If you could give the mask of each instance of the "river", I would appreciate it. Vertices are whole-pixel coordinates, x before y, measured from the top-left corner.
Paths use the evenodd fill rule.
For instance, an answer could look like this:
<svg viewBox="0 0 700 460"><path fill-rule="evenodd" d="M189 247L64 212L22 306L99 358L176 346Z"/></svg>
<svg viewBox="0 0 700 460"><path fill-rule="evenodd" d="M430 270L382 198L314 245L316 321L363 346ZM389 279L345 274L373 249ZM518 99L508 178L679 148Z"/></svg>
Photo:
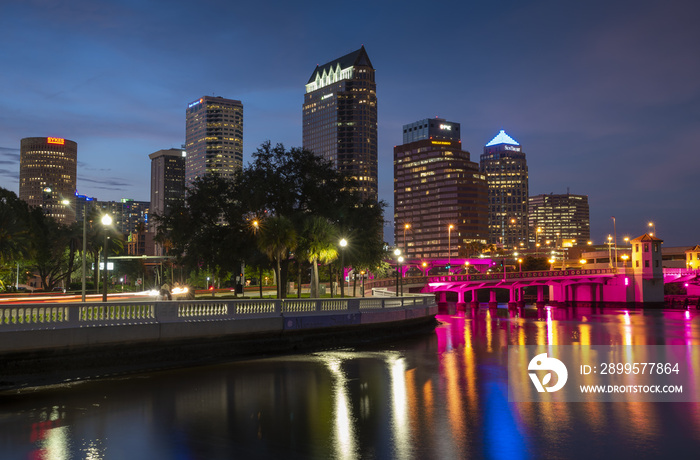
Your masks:
<svg viewBox="0 0 700 460"><path fill-rule="evenodd" d="M398 342L368 344L351 348L232 362L224 364L88 382L77 382L11 395L0 395L0 459L228 459L232 458L339 459L488 459L700 458L700 403L651 403L619 402L597 403L508 403L507 378L508 345L560 344L683 345L694 348L700 346L700 312L546 307L516 312L502 308L441 315L434 333ZM700 361L691 368L700 379Z"/></svg>

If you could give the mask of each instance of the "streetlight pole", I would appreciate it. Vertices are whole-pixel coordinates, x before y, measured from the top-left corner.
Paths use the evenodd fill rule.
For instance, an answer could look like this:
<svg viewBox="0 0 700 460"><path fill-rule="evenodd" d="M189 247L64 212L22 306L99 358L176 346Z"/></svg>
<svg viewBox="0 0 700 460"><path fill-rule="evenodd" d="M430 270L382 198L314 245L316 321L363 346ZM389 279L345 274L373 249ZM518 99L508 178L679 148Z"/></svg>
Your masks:
<svg viewBox="0 0 700 460"><path fill-rule="evenodd" d="M405 254L407 254L406 237L406 230L410 228L410 224L409 223L405 223L404 225L403 246L404 246L403 250Z"/></svg>
<svg viewBox="0 0 700 460"><path fill-rule="evenodd" d="M102 218L101 221L103 225L104 235L104 268L103 291L103 302L107 302L108 278L108 245L109 241L107 230L108 226L112 224L112 219L109 214L105 214Z"/></svg>
<svg viewBox="0 0 700 460"><path fill-rule="evenodd" d="M87 237L86 222L86 218L87 200L83 206L83 227L82 250L82 303L86 302L86 249L87 245L86 243Z"/></svg>
<svg viewBox="0 0 700 460"><path fill-rule="evenodd" d="M400 276L399 281L400 293L402 297L403 295L403 274L401 270L401 264L404 260L405 259L401 256L400 255L398 259L399 274Z"/></svg>
<svg viewBox="0 0 700 460"><path fill-rule="evenodd" d="M401 250L397 247L394 251L394 255L395 255L397 259L396 276L396 295L398 298L399 294L400 288L399 274L401 257L400 258Z"/></svg>
<svg viewBox="0 0 700 460"><path fill-rule="evenodd" d="M347 245L348 244L346 239L342 238L339 243L340 247L341 257L341 268L340 266L341 274L341 298L345 297L344 296L344 284L345 280L344 273L344 250Z"/></svg>
<svg viewBox="0 0 700 460"><path fill-rule="evenodd" d="M448 268L448 274L449 276L449 271L451 267L451 231L454 227L454 225L449 223L448 228Z"/></svg>
<svg viewBox="0 0 700 460"><path fill-rule="evenodd" d="M648 226L652 228L652 232L650 236L654 237L656 233L655 228L655 224L654 222L650 222L649 221Z"/></svg>
<svg viewBox="0 0 700 460"><path fill-rule="evenodd" d="M617 243L616 236L617 238L616 231L616 220L614 216L612 216L612 218L614 226L614 244L615 252L614 250L615 259L614 268L617 268L617 254L618 256L617 249Z"/></svg>

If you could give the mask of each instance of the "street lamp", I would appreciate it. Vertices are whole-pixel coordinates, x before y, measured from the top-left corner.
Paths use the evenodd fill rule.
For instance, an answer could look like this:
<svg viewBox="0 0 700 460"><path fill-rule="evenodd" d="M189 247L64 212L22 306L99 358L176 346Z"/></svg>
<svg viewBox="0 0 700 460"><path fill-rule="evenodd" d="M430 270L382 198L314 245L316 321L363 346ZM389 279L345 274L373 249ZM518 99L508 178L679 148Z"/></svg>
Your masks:
<svg viewBox="0 0 700 460"><path fill-rule="evenodd" d="M365 288L364 290L365 282L365 272L363 269L360 273L362 278L362 297L365 297Z"/></svg>
<svg viewBox="0 0 700 460"><path fill-rule="evenodd" d="M451 266L451 231L454 227L454 225L449 223L448 228L448 266ZM449 267L448 269L448 275L449 273Z"/></svg>
<svg viewBox="0 0 700 460"><path fill-rule="evenodd" d="M465 261L464 266L465 264L465 274L468 274L469 272L469 267L470 263L469 261Z"/></svg>
<svg viewBox="0 0 700 460"><path fill-rule="evenodd" d="M518 258L519 268L519 272L522 273L522 262L523 262L522 258Z"/></svg>
<svg viewBox="0 0 700 460"><path fill-rule="evenodd" d="M341 298L344 297L344 284L345 280L344 275L344 250L348 243L346 239L342 238L339 242L341 255L341 290Z"/></svg>
<svg viewBox="0 0 700 460"><path fill-rule="evenodd" d="M621 257L623 261L623 267L626 268L627 262L627 261L629 258L630 257L626 254L622 254Z"/></svg>
<svg viewBox="0 0 700 460"><path fill-rule="evenodd" d="M551 258L548 260L550 264L550 271L553 271L553 266L555 262L555 259L553 258Z"/></svg>
<svg viewBox="0 0 700 460"><path fill-rule="evenodd" d="M400 273L399 283L401 294L402 297L403 295L403 274L400 270L401 270L401 264L404 260L403 256L399 256L398 259L398 265L399 269Z"/></svg>
<svg viewBox="0 0 700 460"><path fill-rule="evenodd" d="M394 255L395 255L397 259L396 278L396 296L399 296L400 285L399 278L400 262L402 259L400 256L401 252L399 248L394 249Z"/></svg>
<svg viewBox="0 0 700 460"><path fill-rule="evenodd" d="M649 222L648 225L651 229L652 227L652 233L651 231L650 236L654 236L656 232L655 229L655 223L653 222Z"/></svg>
<svg viewBox="0 0 700 460"><path fill-rule="evenodd" d="M406 236L406 231L410 228L410 224L409 223L405 223L404 225L403 238L404 254L405 252L407 255Z"/></svg>
<svg viewBox="0 0 700 460"><path fill-rule="evenodd" d="M104 267L103 290L103 302L107 302L107 294L108 272L108 231L107 233L108 228L112 223L112 219L109 214L105 214L101 219L104 229L104 258Z"/></svg>

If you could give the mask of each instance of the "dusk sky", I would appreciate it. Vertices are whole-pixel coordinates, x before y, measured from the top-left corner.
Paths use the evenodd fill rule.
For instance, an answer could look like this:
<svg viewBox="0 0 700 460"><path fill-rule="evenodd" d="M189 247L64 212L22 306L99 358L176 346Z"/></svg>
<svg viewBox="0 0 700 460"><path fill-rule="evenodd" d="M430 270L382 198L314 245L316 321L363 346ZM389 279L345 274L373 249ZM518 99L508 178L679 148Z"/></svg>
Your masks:
<svg viewBox="0 0 700 460"><path fill-rule="evenodd" d="M402 125L435 115L461 124L463 146L477 163L484 147L502 128L520 143L528 158L530 195L568 192L589 195L592 240L600 244L613 230L612 216L616 217L618 237L641 235L651 220L667 246L700 245L700 154L700 3L695 0L633 1L417 1L362 0L341 2L96 0L1 0L0 11L0 186L18 192L20 140L25 137L63 137L78 142L78 192L102 200L150 200L150 153L184 144L186 105L205 94L237 99L244 103L244 164L263 141L301 147L303 88L315 67L364 46L376 70L379 123L379 197L388 203L385 220L393 220L393 146L402 143Z"/></svg>

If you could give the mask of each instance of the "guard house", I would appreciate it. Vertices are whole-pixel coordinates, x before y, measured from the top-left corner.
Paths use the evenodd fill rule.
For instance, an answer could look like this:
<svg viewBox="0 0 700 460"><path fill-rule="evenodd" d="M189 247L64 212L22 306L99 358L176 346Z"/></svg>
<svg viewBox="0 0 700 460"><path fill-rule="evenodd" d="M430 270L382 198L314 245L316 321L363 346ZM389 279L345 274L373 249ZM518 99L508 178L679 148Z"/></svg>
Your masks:
<svg viewBox="0 0 700 460"><path fill-rule="evenodd" d="M634 281L633 286L635 291L634 300L643 303L664 301L664 280L663 275L661 245L664 241L648 234L645 234L630 241L632 251L631 258Z"/></svg>
<svg viewBox="0 0 700 460"><path fill-rule="evenodd" d="M686 268L695 270L700 269L700 245L697 245L692 248L690 248L685 251L686 259Z"/></svg>

